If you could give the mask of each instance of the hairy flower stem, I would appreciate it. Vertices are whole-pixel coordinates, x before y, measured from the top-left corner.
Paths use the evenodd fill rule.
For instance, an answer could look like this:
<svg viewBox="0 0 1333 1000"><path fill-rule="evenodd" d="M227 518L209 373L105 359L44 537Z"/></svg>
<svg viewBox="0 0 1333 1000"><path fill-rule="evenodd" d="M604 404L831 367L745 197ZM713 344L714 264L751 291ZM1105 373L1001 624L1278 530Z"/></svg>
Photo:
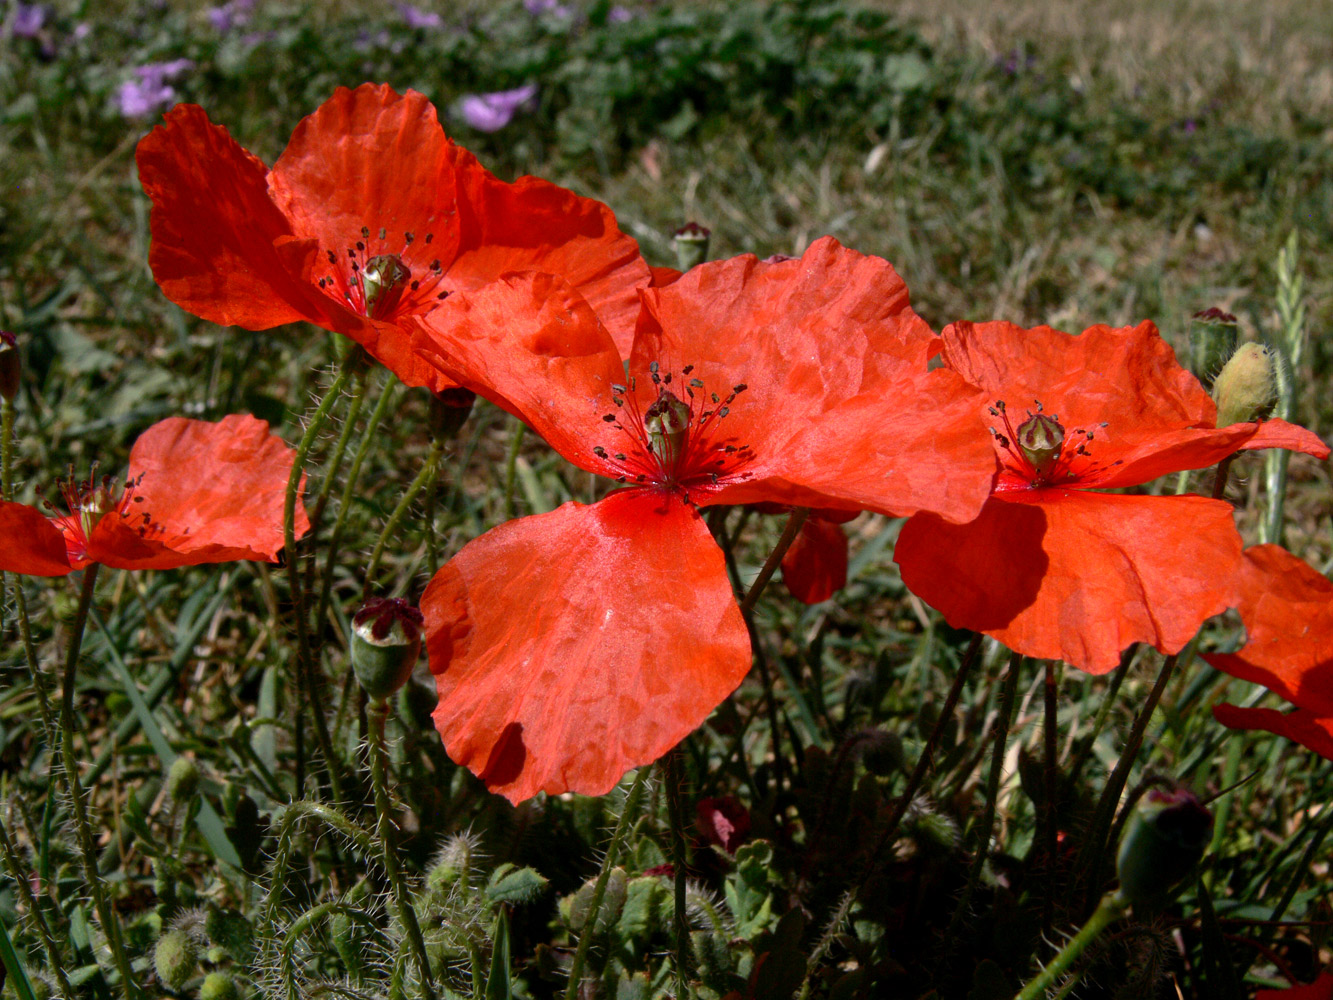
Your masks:
<svg viewBox="0 0 1333 1000"><path fill-rule="evenodd" d="M339 501L339 507L334 526L327 542L325 560L315 622L324 622L331 598L334 567L350 510L353 492L359 482L361 468L376 437L378 429L396 395L397 383L395 379L386 384L374 409L369 417L347 475Z"/></svg>
<svg viewBox="0 0 1333 1000"><path fill-rule="evenodd" d="M78 776L78 762L74 739L74 703L76 671L100 565L92 562L84 571L81 593L71 631L64 670L59 727L63 766L60 770L73 809L85 878L110 950L121 978L122 989L127 1000L136 1000L141 994L122 941L119 924L110 906L98 867L96 848L88 815L85 794Z"/></svg>
<svg viewBox="0 0 1333 1000"><path fill-rule="evenodd" d="M748 590L740 606L742 613L748 617L767 584L796 537L809 514L809 508L793 508L781 537Z"/></svg>
<svg viewBox="0 0 1333 1000"><path fill-rule="evenodd" d="M1174 654L1165 657L1156 681L1134 721L1131 731L1115 767L1108 778L1096 807L1083 844L1076 860L1075 871L1088 872L1088 884L1090 895L1098 890L1103 859L1109 846L1107 840L1130 770L1138 754L1147 727L1174 670L1178 657Z"/></svg>
<svg viewBox="0 0 1333 1000"><path fill-rule="evenodd" d="M284 545L297 637L297 663L298 687L305 705L299 705L295 714L299 722L307 705L310 710L321 754L324 758L335 801L343 801L341 770L322 710L324 704L322 674L313 650L299 556L295 536L295 510L305 462L334 405L348 381L361 365L361 347L353 345L345 355L337 375L309 421L297 448L286 490L284 510ZM298 774L303 771L298 760ZM297 795L303 793L298 784Z"/></svg>
<svg viewBox="0 0 1333 1000"><path fill-rule="evenodd" d="M1048 990L1081 955L1091 942L1096 939L1103 929L1124 915L1128 908L1128 902L1115 893L1108 893L1102 897L1099 905L1082 929L1077 933L1040 973L1026 984L1015 1000L1045 1000Z"/></svg>
<svg viewBox="0 0 1333 1000"><path fill-rule="evenodd" d="M368 369L358 365L353 374L353 385L351 391L351 400L339 435L324 471L323 479L314 505L309 512L312 533L317 530L332 492L332 488L364 402L370 377Z"/></svg>
<svg viewBox="0 0 1333 1000"><path fill-rule="evenodd" d="M1057 661L1046 660L1044 672L1044 696L1043 739L1044 789L1042 827L1046 870L1042 910L1042 924L1043 936L1049 931L1053 916L1056 891L1055 884L1058 835L1057 809L1058 805L1058 692Z"/></svg>
<svg viewBox="0 0 1333 1000"><path fill-rule="evenodd" d="M577 949L571 965L569 981L566 992L566 1000L578 1000L588 953L595 935L597 918L600 913L611 871L614 867L637 807L649 769L641 766L637 771L626 798L606 852L591 898L587 919L580 934Z"/></svg>
<svg viewBox="0 0 1333 1000"><path fill-rule="evenodd" d="M686 895L689 858L681 798L683 779L681 763L682 749L677 745L663 760L664 784L671 838L674 898L673 915L675 946L674 964L676 983L676 997L684 1000L689 996L688 987L689 961L691 957Z"/></svg>
<svg viewBox="0 0 1333 1000"><path fill-rule="evenodd" d="M1230 467L1235 455L1224 457L1218 464L1215 473L1211 497L1216 500L1224 499Z"/></svg>
<svg viewBox="0 0 1333 1000"><path fill-rule="evenodd" d="M1001 703L992 730L993 747L987 783L984 813L978 831L978 843L966 886L952 917L944 939L953 947L957 944L955 933L966 919L972 895L980 881L990 849L1007 741L1015 703L1022 656L1017 652L1011 653L1001 695Z"/></svg>
<svg viewBox="0 0 1333 1000"><path fill-rule="evenodd" d="M32 890L26 866L14 846L3 823L0 821L0 845L3 849L7 866L23 903L37 928L51 969L58 981L63 995L74 996L73 990L65 972L62 958L44 914Z"/></svg>
<svg viewBox="0 0 1333 1000"><path fill-rule="evenodd" d="M368 739L377 818L378 847L382 853L382 861L391 885L399 917L405 929L417 962L423 996L430 1000L434 996L428 956L415 912L398 868L394 830L387 784L387 753L385 745L385 724L388 712L387 702L382 699L371 699L367 707Z"/></svg>
<svg viewBox="0 0 1333 1000"><path fill-rule="evenodd" d="M880 853L895 834L923 781L932 763L934 750L950 720L961 694L964 685L979 655L984 636L977 632L970 641L934 726L900 797L899 801L884 830L871 853L869 866L872 871Z"/></svg>
<svg viewBox="0 0 1333 1000"><path fill-rule="evenodd" d="M364 602L372 596L375 576L389 538L393 536L416 498L426 488L433 487L447 442L438 438L433 440L426 462L404 494L386 522L374 549L366 570L362 598Z"/></svg>

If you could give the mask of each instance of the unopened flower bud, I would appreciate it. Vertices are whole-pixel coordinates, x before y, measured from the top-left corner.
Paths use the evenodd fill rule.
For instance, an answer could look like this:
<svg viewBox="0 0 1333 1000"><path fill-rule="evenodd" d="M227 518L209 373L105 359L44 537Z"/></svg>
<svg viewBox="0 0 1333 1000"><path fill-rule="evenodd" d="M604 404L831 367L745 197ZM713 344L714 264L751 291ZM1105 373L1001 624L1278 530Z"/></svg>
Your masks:
<svg viewBox="0 0 1333 1000"><path fill-rule="evenodd" d="M1168 790L1155 788L1148 791L1137 807L1121 843L1117 861L1121 896L1134 904L1159 897L1188 874L1200 860L1212 836L1213 816L1190 790L1183 788Z"/></svg>
<svg viewBox="0 0 1333 1000"><path fill-rule="evenodd" d="M1194 314L1189 334L1192 368L1197 377L1204 382L1215 377L1225 362L1236 349L1237 340L1236 317L1216 306Z"/></svg>
<svg viewBox="0 0 1333 1000"><path fill-rule="evenodd" d="M1213 397L1218 409L1217 427L1223 427L1254 420L1264 415L1274 400L1276 393L1273 356L1269 348L1257 343L1246 343L1239 348L1222 369L1213 385Z"/></svg>
<svg viewBox="0 0 1333 1000"><path fill-rule="evenodd" d="M1059 459L1063 445L1065 434L1063 426L1052 417L1041 412L1028 418L1017 430L1017 443L1039 479L1049 473Z"/></svg>
<svg viewBox="0 0 1333 1000"><path fill-rule="evenodd" d="M239 1000L240 992L234 978L225 972L216 971L208 974L199 989L199 1000Z"/></svg>
<svg viewBox="0 0 1333 1000"><path fill-rule="evenodd" d="M7 331L0 331L0 396L9 402L15 398L19 390L21 378L21 361L15 336Z"/></svg>
<svg viewBox="0 0 1333 1000"><path fill-rule="evenodd" d="M377 598L368 602L353 617L351 659L358 681L373 700L383 700L397 691L407 681L420 654L423 617L419 610L402 598Z"/></svg>
<svg viewBox="0 0 1333 1000"><path fill-rule="evenodd" d="M686 271L708 259L708 255L711 230L692 221L674 231L674 244L678 265L681 271Z"/></svg>
<svg viewBox="0 0 1333 1000"><path fill-rule="evenodd" d="M196 943L186 930L176 929L167 932L159 940L154 953L154 966L159 981L170 990L180 991L195 974L198 966L198 951Z"/></svg>
<svg viewBox="0 0 1333 1000"><path fill-rule="evenodd" d="M179 803L184 802L193 797L198 788L200 777L199 769L193 760L187 757L181 756L174 761L169 769L166 784L167 791L173 800Z"/></svg>
<svg viewBox="0 0 1333 1000"><path fill-rule="evenodd" d="M460 387L455 387L431 394L428 419L433 435L437 440L453 438L463 426L471 413L476 399L476 394L470 390Z"/></svg>

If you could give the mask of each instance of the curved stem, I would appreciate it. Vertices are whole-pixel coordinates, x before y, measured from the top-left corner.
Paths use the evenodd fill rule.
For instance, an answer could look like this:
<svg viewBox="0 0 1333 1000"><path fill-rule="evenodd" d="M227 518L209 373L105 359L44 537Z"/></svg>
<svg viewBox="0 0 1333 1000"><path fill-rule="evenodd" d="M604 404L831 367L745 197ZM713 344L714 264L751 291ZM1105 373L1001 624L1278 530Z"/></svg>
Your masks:
<svg viewBox="0 0 1333 1000"><path fill-rule="evenodd" d="M128 1000L136 1000L141 995L122 941L119 924L110 906L98 867L96 848L88 815L86 798L78 776L78 762L73 733L74 725L73 714L77 666L100 565L92 563L84 570L82 587L67 650L63 682L59 728L63 765L61 769L67 793L71 800L80 846L85 878L122 982L122 988Z"/></svg>
<svg viewBox="0 0 1333 1000"><path fill-rule="evenodd" d="M566 992L566 1000L578 1000L583 971L596 928L597 921L605 895L610 873L614 866L637 805L649 768L641 767L637 772L627 795L610 842L607 847L603 863L594 887L587 918L579 938L579 942L570 970L570 977Z"/></svg>
<svg viewBox="0 0 1333 1000"><path fill-rule="evenodd" d="M295 536L295 511L305 462L334 404L360 361L360 346L354 345L345 356L341 368L309 422L297 448L285 494L284 515L284 545L297 637L297 671L302 700L308 704L313 720L317 740L328 771L335 801L343 800L340 768L321 707L323 703L320 672L313 651L304 590ZM296 714L300 718L305 706L299 706Z"/></svg>
<svg viewBox="0 0 1333 1000"><path fill-rule="evenodd" d="M398 868L386 774L387 757L384 732L389 705L382 699L372 699L367 706L368 738L377 817L377 830L383 865L391 885L397 909L416 959L423 995L429 1000L434 996L429 962L421 930Z"/></svg>
<svg viewBox="0 0 1333 1000"><path fill-rule="evenodd" d="M365 573L365 582L363 588L363 600L368 599L373 591L373 583L378 566L389 538L395 533L410 507L422 490L434 483L445 447L445 441L433 440L428 457L420 472L408 488L386 523L373 551Z"/></svg>
<svg viewBox="0 0 1333 1000"><path fill-rule="evenodd" d="M740 606L743 614L748 616L810 513L808 508L793 508L781 537L748 590Z"/></svg>
<svg viewBox="0 0 1333 1000"><path fill-rule="evenodd" d="M1065 946L1040 973L1026 984L1014 1000L1045 1000L1046 992L1081 955L1106 926L1123 916L1129 904L1115 893L1109 893L1102 897L1100 904L1084 926Z"/></svg>

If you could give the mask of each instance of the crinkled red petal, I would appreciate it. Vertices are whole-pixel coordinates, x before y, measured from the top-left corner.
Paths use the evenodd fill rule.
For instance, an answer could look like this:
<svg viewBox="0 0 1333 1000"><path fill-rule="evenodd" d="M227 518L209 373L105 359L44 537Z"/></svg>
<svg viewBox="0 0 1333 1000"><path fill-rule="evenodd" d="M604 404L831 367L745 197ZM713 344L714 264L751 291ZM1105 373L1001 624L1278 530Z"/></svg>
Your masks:
<svg viewBox="0 0 1333 1000"><path fill-rule="evenodd" d="M279 254L274 242L294 239L290 224L269 197L266 165L242 148L223 127L211 123L201 107L180 104L166 115L166 121L139 142L136 152L140 181L152 202L149 264L164 294L182 308L209 321L260 330L300 320L322 323L323 313L313 293L290 264L313 257L314 247L304 242Z"/></svg>
<svg viewBox="0 0 1333 1000"><path fill-rule="evenodd" d="M244 559L275 561L283 545L283 508L294 452L268 430L268 424L249 415L231 415L216 423L173 417L152 426L135 442L129 461L129 478L137 483L127 512L104 515L91 534L87 553L91 560L122 569L160 569ZM295 525L296 538L309 531L309 521L298 497Z"/></svg>
<svg viewBox="0 0 1333 1000"><path fill-rule="evenodd" d="M1230 704L1221 704L1214 707L1213 714L1218 721L1229 728L1237 730L1261 730L1290 739L1329 760L1333 760L1333 717L1320 715L1305 709L1284 712L1269 708L1246 708Z"/></svg>
<svg viewBox="0 0 1333 1000"><path fill-rule="evenodd" d="M441 699L434 718L451 758L479 775L491 789L518 803L540 791L604 795L630 768L652 763L693 730L741 681L751 664L748 635L728 582L722 555L696 512L674 497L651 491L627 489L588 507L571 502L552 512L508 522L470 542L434 578L422 598L429 656Z"/></svg>
<svg viewBox="0 0 1333 1000"><path fill-rule="evenodd" d="M846 585L848 566L848 539L842 528L837 524L811 516L807 518L797 536L782 559L783 579L789 592L798 600L809 606L827 600Z"/></svg>
<svg viewBox="0 0 1333 1000"><path fill-rule="evenodd" d="M0 502L0 538L5 539L0 549L0 570L25 575L51 577L68 575L72 568L67 553L64 535L40 510L20 503Z"/></svg>
<svg viewBox="0 0 1333 1000"><path fill-rule="evenodd" d="M1133 642L1147 642L1166 654L1180 651L1205 620L1234 603L1236 574L1241 558L1241 544L1228 503L1193 496L1155 497L1043 489L1000 494L989 501L978 520L953 526L930 514L913 517L903 527L894 552L906 586L942 613L951 626L985 632L1022 655L1065 661L1094 675L1111 671L1119 662L1119 653Z"/></svg>
<svg viewBox="0 0 1333 1000"><path fill-rule="evenodd" d="M429 315L416 320L415 348L421 356L437 364L446 375L523 419L568 460L589 471L615 477L618 468L597 458L592 449L600 444L613 445L616 434L602 417L615 410L612 386L626 381L619 351L586 302L566 282L549 274L511 275L470 292L451 296Z"/></svg>
<svg viewBox="0 0 1333 1000"><path fill-rule="evenodd" d="M1333 582L1292 554L1275 545L1261 545L1248 549L1238 577L1238 608L1247 633L1247 644L1235 654L1205 654L1204 659L1217 669L1268 688L1294 704L1323 716L1333 716Z"/></svg>
<svg viewBox="0 0 1333 1000"><path fill-rule="evenodd" d="M1247 450L1271 448L1282 448L1311 455L1322 460L1330 457L1330 448L1320 437L1307 429L1280 419L1270 419L1258 423L1255 433L1241 447Z"/></svg>

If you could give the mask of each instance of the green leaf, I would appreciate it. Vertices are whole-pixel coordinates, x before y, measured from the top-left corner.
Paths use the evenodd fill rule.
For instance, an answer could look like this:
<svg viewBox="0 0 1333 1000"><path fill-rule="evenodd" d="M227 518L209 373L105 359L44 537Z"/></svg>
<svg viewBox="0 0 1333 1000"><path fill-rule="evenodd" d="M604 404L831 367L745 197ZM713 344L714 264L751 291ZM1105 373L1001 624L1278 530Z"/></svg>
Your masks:
<svg viewBox="0 0 1333 1000"><path fill-rule="evenodd" d="M493 902L520 905L535 901L546 889L549 884L547 880L532 868L516 868L511 864L504 864L494 872L485 891L488 898Z"/></svg>
<svg viewBox="0 0 1333 1000"><path fill-rule="evenodd" d="M510 938L507 914L505 909L501 908L497 916L492 934L493 946L491 965L485 989L485 1000L512 1000L513 992L510 977Z"/></svg>
<svg viewBox="0 0 1333 1000"><path fill-rule="evenodd" d="M0 922L0 957L7 972L9 981L13 986L15 992L20 1000L35 1000L34 992L18 954L14 948L3 922Z"/></svg>

